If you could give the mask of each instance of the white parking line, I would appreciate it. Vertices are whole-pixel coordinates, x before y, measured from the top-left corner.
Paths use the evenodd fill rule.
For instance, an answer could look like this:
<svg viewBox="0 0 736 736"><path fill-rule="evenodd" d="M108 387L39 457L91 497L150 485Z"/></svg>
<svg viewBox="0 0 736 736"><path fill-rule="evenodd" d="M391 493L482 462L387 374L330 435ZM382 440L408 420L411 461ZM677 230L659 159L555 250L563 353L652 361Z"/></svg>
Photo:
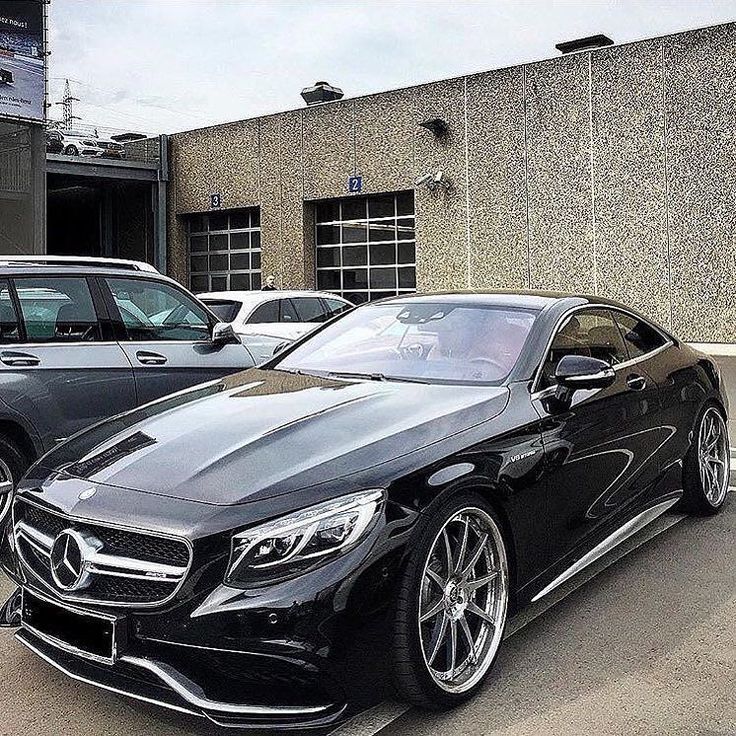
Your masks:
<svg viewBox="0 0 736 736"><path fill-rule="evenodd" d="M686 518L685 514L668 514L654 521L640 532L619 545L606 555L579 573L535 604L528 606L508 622L504 640L513 636L548 610L616 562ZM411 706L388 700L358 714L346 723L331 732L328 736L374 736L410 710ZM730 486L731 493L736 489Z"/></svg>

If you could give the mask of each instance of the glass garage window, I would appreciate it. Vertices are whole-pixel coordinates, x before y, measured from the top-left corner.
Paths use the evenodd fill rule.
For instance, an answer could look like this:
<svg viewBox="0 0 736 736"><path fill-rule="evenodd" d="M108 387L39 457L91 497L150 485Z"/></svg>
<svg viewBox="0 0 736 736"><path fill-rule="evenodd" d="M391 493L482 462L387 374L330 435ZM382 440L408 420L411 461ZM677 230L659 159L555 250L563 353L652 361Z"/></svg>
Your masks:
<svg viewBox="0 0 736 736"><path fill-rule="evenodd" d="M196 293L231 290L257 290L261 288L261 236L259 208L247 208L199 215L191 215L187 219L190 279L190 289Z"/></svg>
<svg viewBox="0 0 736 736"><path fill-rule="evenodd" d="M416 291L416 266L414 194L410 191L393 194L323 201L316 204L316 257L318 289L335 292L355 303L358 303Z"/></svg>

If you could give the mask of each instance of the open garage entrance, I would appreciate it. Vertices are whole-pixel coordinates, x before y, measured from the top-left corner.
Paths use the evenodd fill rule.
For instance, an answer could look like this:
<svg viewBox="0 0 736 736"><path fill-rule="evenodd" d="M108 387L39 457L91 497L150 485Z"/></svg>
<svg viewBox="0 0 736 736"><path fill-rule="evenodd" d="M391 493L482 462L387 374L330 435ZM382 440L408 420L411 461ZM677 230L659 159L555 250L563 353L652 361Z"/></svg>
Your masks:
<svg viewBox="0 0 736 736"><path fill-rule="evenodd" d="M154 241L153 186L147 182L132 182L49 174L47 181L47 253L53 255L101 256L125 258L152 262Z"/></svg>
<svg viewBox="0 0 736 736"><path fill-rule="evenodd" d="M67 156L48 154L46 158L47 171L46 252L51 255L64 255L121 258L144 261L165 269L165 173L159 161L151 162L74 158Z"/></svg>

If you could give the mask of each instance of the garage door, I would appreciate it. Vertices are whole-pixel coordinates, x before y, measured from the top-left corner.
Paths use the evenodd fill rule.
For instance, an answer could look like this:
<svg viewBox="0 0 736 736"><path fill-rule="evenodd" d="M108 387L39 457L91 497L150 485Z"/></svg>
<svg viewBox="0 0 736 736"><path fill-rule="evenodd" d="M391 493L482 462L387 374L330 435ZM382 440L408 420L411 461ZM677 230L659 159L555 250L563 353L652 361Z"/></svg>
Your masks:
<svg viewBox="0 0 736 736"><path fill-rule="evenodd" d="M316 203L316 231L317 285L319 289L339 294L355 303L416 291L416 273L414 199L413 191L393 194L329 200Z"/></svg>

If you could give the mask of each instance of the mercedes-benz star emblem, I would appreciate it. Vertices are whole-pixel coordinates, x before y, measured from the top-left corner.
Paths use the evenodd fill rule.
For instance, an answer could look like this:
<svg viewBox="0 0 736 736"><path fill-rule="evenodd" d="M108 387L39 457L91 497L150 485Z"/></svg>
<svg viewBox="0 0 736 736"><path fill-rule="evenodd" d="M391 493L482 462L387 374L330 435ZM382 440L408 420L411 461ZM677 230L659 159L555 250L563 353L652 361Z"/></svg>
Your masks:
<svg viewBox="0 0 736 736"><path fill-rule="evenodd" d="M58 534L51 549L50 557L52 577L59 588L66 591L78 590L86 586L89 582L88 561L90 557L96 550L95 540L88 539L80 533L73 529L66 529Z"/></svg>

